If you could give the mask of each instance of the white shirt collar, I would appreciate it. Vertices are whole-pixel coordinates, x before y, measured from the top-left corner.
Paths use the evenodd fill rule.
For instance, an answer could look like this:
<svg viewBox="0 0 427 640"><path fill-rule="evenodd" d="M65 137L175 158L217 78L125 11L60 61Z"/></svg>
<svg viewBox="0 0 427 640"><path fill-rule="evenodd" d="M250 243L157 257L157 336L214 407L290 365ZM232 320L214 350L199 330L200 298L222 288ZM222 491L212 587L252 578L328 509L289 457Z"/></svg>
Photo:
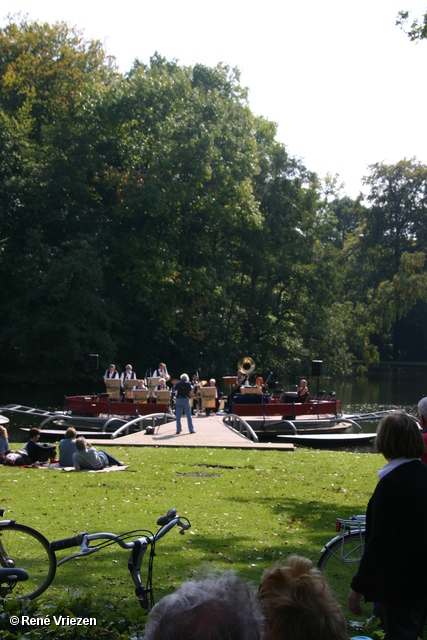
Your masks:
<svg viewBox="0 0 427 640"><path fill-rule="evenodd" d="M403 464L411 462L420 459L418 458L397 458L390 461L382 468L378 471L378 475L380 480L384 477L390 472Z"/></svg>

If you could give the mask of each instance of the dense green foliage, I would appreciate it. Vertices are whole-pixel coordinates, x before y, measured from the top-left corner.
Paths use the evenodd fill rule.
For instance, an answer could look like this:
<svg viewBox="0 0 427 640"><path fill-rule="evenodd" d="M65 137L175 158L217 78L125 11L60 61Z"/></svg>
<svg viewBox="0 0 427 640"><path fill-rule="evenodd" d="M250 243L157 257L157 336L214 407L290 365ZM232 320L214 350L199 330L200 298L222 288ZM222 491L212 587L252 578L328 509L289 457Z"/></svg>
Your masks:
<svg viewBox="0 0 427 640"><path fill-rule="evenodd" d="M427 342L419 333L427 299L424 257L427 168L413 159L392 166L374 165L366 179L369 195L354 201L344 196L333 178L323 183L276 140L276 125L251 113L237 72L224 65L183 67L156 54L147 66L137 60L128 74L119 74L99 43L86 41L80 33L62 24L52 25L12 21L0 31L0 373L10 381L46 381L90 378L88 353L99 353L102 370L113 360L121 370L129 360L139 374L165 360L173 376L199 368L208 375L232 374L241 356L252 356L260 373L307 375L312 358L325 361L325 373L345 372L355 359L363 369L379 359L427 359Z"/></svg>

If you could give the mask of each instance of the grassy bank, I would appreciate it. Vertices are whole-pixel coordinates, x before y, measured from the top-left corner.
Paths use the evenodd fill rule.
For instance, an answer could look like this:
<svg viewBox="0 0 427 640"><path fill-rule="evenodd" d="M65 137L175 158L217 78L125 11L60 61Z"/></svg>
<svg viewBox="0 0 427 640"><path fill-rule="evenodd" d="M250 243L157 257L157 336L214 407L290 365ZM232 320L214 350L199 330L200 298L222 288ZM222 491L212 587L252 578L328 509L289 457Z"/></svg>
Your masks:
<svg viewBox="0 0 427 640"><path fill-rule="evenodd" d="M157 600L188 578L203 564L222 570L232 568L239 574L257 582L265 568L291 554L296 553L309 557L316 563L323 544L333 536L335 517L363 513L377 481L377 471L383 463L379 455L305 450L290 452L201 449L123 448L118 452L114 447L114 455L131 465L128 470L110 474L70 473L41 469L17 469L3 466L0 470L0 504L6 508L8 517L37 528L50 540L71 536L80 531L110 531L118 533L133 529L156 530L156 518L174 506L193 523L191 531L180 537L175 529L158 544L154 572L155 596ZM101 604L115 602L130 610L136 606L131 582L126 571L127 552L114 545L101 553L60 566L52 585L41 598L54 603L69 589L89 590Z"/></svg>

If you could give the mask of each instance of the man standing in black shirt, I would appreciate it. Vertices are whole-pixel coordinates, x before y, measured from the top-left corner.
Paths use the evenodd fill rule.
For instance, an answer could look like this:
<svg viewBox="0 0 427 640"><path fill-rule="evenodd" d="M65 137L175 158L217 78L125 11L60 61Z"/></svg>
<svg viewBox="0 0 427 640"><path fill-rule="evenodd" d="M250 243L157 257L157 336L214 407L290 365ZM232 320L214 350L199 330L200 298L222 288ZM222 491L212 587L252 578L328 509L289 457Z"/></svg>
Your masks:
<svg viewBox="0 0 427 640"><path fill-rule="evenodd" d="M176 396L176 432L177 434L181 433L181 419L182 413L184 410L187 417L188 426L190 434L195 433L192 421L190 401L190 396L192 387L191 386L188 375L184 373L180 377L180 381L175 386Z"/></svg>

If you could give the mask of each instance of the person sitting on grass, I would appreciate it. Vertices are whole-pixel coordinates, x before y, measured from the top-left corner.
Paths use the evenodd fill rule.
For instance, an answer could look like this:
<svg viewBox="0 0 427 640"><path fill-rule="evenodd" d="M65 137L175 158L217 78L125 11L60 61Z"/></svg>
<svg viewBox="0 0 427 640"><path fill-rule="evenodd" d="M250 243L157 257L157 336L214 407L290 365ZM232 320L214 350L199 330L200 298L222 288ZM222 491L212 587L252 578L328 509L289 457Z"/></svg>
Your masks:
<svg viewBox="0 0 427 640"><path fill-rule="evenodd" d="M262 623L263 619L260 607L257 601L255 588L248 582L238 577L230 570L217 577L185 582L178 590L159 601L150 612L145 629L144 640L177 640L183 638L187 640L261 640Z"/></svg>
<svg viewBox="0 0 427 640"><path fill-rule="evenodd" d="M64 467L69 467L73 466L73 455L76 451L76 430L72 427L68 427L65 433L65 437L59 443L59 466Z"/></svg>
<svg viewBox="0 0 427 640"><path fill-rule="evenodd" d="M3 464L6 457L6 455L9 451L8 433L6 428L2 426L0 426L0 463Z"/></svg>
<svg viewBox="0 0 427 640"><path fill-rule="evenodd" d="M263 611L265 619L262 640L348 640L345 617L340 607L333 597L329 587L324 577L319 570L312 568L311 560L298 556L292 556L287 559L285 566L274 566L266 570L263 574L259 588L258 595Z"/></svg>
<svg viewBox="0 0 427 640"><path fill-rule="evenodd" d="M30 439L22 449L26 452L32 463L38 463L36 462L44 463L48 462L53 463L57 462L56 457L56 446L54 445L42 444L39 442L41 434L40 429L34 427L29 430Z"/></svg>
<svg viewBox="0 0 427 640"><path fill-rule="evenodd" d="M112 456L101 450L97 451L84 437L78 437L76 440L76 451L72 457L74 468L77 470L99 470L114 465L123 466L124 463L117 460Z"/></svg>

